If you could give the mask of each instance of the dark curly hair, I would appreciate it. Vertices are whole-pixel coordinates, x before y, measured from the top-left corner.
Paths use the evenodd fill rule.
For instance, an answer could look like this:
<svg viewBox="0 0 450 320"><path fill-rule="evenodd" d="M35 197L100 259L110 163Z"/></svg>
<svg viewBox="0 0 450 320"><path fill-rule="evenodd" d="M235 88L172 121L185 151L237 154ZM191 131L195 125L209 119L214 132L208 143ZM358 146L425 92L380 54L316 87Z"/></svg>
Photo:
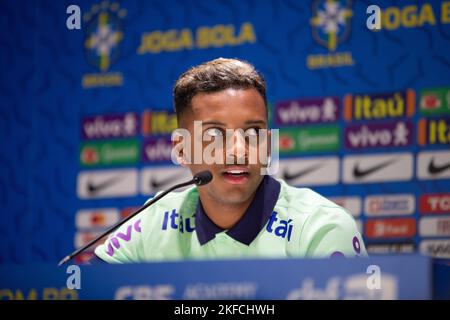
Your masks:
<svg viewBox="0 0 450 320"><path fill-rule="evenodd" d="M194 96L199 93L211 93L221 91L229 88L240 89L255 89L259 92L267 108L266 88L266 84L262 75L255 70L254 66L247 62L236 59L231 59L219 58L193 67L181 75L176 82L173 89L174 107L178 120L179 120L185 110L191 106L191 102Z"/></svg>

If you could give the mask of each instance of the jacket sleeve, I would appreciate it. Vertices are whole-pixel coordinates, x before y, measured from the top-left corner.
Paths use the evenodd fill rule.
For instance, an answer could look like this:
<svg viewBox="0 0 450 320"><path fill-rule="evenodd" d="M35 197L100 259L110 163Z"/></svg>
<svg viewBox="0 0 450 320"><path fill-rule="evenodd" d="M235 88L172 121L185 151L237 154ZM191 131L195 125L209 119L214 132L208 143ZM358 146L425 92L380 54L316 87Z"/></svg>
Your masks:
<svg viewBox="0 0 450 320"><path fill-rule="evenodd" d="M344 209L340 207L326 206L319 206L307 219L303 228L301 236L301 242L306 245L305 252L305 257L337 257L341 256L350 257L361 257L368 256L360 233L356 225L354 218Z"/></svg>
<svg viewBox="0 0 450 320"><path fill-rule="evenodd" d="M120 263L139 262L140 257L142 242L141 215L138 214L123 225L109 236L104 243L98 246L95 250L95 255L107 263Z"/></svg>

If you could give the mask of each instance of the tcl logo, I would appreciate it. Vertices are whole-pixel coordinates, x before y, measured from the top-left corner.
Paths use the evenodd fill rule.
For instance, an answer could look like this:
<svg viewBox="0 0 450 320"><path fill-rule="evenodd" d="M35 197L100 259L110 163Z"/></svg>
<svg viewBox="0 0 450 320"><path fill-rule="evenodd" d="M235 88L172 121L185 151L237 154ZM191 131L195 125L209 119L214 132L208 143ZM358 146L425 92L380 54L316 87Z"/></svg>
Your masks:
<svg viewBox="0 0 450 320"><path fill-rule="evenodd" d="M398 219L386 219L368 220L366 223L366 236L369 238L400 238L411 237L416 234L416 220L413 218L400 218Z"/></svg>
<svg viewBox="0 0 450 320"><path fill-rule="evenodd" d="M420 196L420 210L422 214L431 213L450 213L450 193L439 193L435 194L425 194Z"/></svg>

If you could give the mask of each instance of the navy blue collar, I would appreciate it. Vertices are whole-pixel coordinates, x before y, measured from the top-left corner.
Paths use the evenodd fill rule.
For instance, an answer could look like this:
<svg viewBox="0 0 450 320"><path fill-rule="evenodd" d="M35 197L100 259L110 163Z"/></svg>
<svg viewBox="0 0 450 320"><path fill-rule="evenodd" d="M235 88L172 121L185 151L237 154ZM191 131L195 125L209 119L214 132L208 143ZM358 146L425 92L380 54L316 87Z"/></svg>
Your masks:
<svg viewBox="0 0 450 320"><path fill-rule="evenodd" d="M270 176L265 176L258 187L254 198L251 204L237 224L227 231L227 235L244 244L249 245L258 235L269 219L272 213L279 196L280 188L280 183ZM199 198L196 210L195 217L196 232L200 243L202 245L215 238L216 234L225 231L213 223L205 212Z"/></svg>

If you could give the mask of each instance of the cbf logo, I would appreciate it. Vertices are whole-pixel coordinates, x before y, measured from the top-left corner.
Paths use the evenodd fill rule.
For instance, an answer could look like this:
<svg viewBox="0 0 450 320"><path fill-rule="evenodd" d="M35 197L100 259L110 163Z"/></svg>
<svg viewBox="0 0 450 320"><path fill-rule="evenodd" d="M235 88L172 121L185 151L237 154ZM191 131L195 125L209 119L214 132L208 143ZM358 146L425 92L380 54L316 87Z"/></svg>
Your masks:
<svg viewBox="0 0 450 320"><path fill-rule="evenodd" d="M348 39L350 32L350 20L352 16L351 1L345 1L347 2L336 0L315 0L312 5L313 17L311 20L313 38L316 42L325 47L330 51L335 51L338 44L343 42Z"/></svg>
<svg viewBox="0 0 450 320"><path fill-rule="evenodd" d="M121 8L118 3L110 3L104 0L102 3L93 5L90 11L83 15L83 19L86 26L86 35L84 43L84 49L87 62L101 72L100 74L88 74L83 76L82 84L84 88L120 86L123 84L123 75L119 72L108 72L111 66L120 59L120 45L124 38L123 25L123 20L126 15L126 10Z"/></svg>
<svg viewBox="0 0 450 320"><path fill-rule="evenodd" d="M349 38L351 29L351 20L353 13L351 8L352 4L351 0L314 0L312 4L312 17L310 21L313 40L320 45L328 49L329 52L335 52L339 44L343 43ZM307 64L310 69L345 66L354 65L353 60L350 52L344 52L342 53L336 53L325 55L310 55L307 59Z"/></svg>

